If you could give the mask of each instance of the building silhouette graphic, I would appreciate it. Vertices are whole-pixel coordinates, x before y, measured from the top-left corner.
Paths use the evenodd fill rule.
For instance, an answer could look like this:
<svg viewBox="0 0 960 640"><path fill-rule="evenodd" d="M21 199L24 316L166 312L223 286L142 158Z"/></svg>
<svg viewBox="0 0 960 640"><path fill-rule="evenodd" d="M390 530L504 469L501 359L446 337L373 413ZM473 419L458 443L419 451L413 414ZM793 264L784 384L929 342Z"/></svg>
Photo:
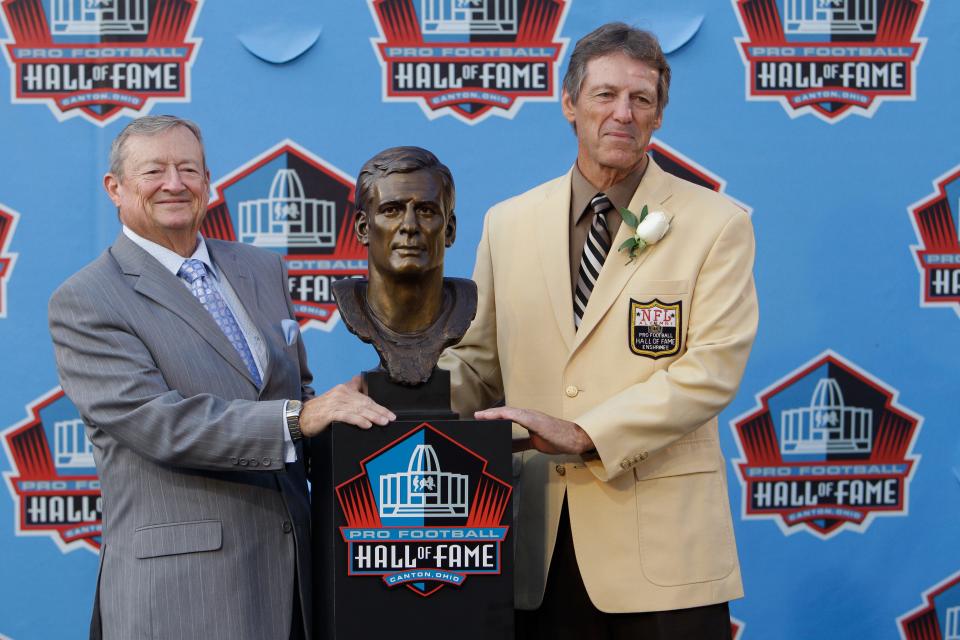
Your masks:
<svg viewBox="0 0 960 640"><path fill-rule="evenodd" d="M239 202L239 213L240 241L260 247L278 248L287 247L305 247L328 248L336 245L335 202L306 197L301 179L295 169L279 169L273 178L267 197Z"/></svg>
<svg viewBox="0 0 960 640"><path fill-rule="evenodd" d="M448 34L455 35L494 34L511 35L517 33L518 15L517 0L421 0L421 29L424 34Z"/></svg>
<svg viewBox="0 0 960 640"><path fill-rule="evenodd" d="M149 13L147 0L51 0L51 9L50 30L53 35L146 35L149 31Z"/></svg>
<svg viewBox="0 0 960 640"><path fill-rule="evenodd" d="M93 446L86 436L84 424L81 418L54 422L54 462L57 469L94 467Z"/></svg>
<svg viewBox="0 0 960 640"><path fill-rule="evenodd" d="M840 387L835 379L827 377L819 380L812 395L809 406L789 409L781 411L780 430L780 440L781 454L869 453L872 448L873 413L870 409L846 406Z"/></svg>
<svg viewBox="0 0 960 640"><path fill-rule="evenodd" d="M784 30L786 34L875 34L877 26L877 0L784 0Z"/></svg>
<svg viewBox="0 0 960 640"><path fill-rule="evenodd" d="M400 517L465 517L469 514L468 475L442 471L434 448L430 445L418 444L410 456L407 472L380 475L380 514L381 518Z"/></svg>

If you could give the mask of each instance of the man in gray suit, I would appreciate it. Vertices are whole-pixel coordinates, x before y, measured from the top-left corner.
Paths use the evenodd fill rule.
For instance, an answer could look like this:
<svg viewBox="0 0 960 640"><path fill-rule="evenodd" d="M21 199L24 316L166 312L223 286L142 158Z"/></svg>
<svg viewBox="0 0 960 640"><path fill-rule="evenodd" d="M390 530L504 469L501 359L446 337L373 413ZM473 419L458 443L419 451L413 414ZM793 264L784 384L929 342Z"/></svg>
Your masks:
<svg viewBox="0 0 960 640"><path fill-rule="evenodd" d="M124 226L113 246L62 285L50 299L49 319L62 386L83 417L94 451L103 494L103 544L91 636L122 640L143 638L268 639L311 637L310 527L302 437L316 435L335 419L365 428L395 419L393 414L360 393L357 379L316 397L286 287L286 273L282 257L237 243L203 239L197 232L208 207L209 179L200 132L194 123L169 116L150 116L131 122L115 140L104 185Z"/></svg>

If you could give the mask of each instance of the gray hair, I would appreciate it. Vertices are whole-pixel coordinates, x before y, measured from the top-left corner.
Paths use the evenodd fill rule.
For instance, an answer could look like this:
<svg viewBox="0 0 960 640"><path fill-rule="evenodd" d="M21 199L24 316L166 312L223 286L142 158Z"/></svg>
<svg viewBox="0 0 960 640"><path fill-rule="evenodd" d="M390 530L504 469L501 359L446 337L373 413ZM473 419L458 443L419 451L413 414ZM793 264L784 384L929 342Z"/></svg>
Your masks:
<svg viewBox="0 0 960 640"><path fill-rule="evenodd" d="M365 210L376 181L394 173L409 173L420 170L434 171L439 177L441 182L441 194L446 216L453 214L455 202L455 188L451 172L433 153L423 148L412 146L400 146L386 149L377 154L366 162L361 169L356 182L355 203L357 210Z"/></svg>
<svg viewBox="0 0 960 640"><path fill-rule="evenodd" d="M648 64L659 72L657 87L657 113L661 115L668 102L671 73L670 67L655 35L648 31L635 28L621 22L613 22L601 26L585 36L578 41L570 58L568 69L563 81L563 88L570 97L573 103L577 102L586 73L587 64L595 58L617 53L622 53L635 60Z"/></svg>
<svg viewBox="0 0 960 640"><path fill-rule="evenodd" d="M206 162L202 136L199 126L192 121L170 115L151 115L132 120L117 136L112 143L109 158L109 172L118 178L122 178L125 158L125 145L128 138L132 136L152 136L163 133L175 127L184 127L194 135L200 144L203 164L203 169L206 170Z"/></svg>

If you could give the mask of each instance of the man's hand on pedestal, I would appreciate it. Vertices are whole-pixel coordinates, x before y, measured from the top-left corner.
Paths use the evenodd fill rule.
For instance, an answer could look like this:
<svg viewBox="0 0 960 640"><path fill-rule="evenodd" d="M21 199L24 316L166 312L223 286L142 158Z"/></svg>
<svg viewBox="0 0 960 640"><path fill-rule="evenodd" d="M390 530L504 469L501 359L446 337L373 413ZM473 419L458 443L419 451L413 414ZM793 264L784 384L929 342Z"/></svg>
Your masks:
<svg viewBox="0 0 960 640"><path fill-rule="evenodd" d="M304 437L312 437L323 431L331 422L342 422L354 425L362 429L367 429L376 424L383 426L396 419L396 415L361 392L360 376L356 376L346 383L337 385L323 394L304 403L300 418L300 428Z"/></svg>
<svg viewBox="0 0 960 640"><path fill-rule="evenodd" d="M595 446L588 434L575 423L550 416L538 411L503 406L475 412L475 418L479 420L509 420L527 429L530 433L530 444L539 451L550 454L580 454L593 450Z"/></svg>

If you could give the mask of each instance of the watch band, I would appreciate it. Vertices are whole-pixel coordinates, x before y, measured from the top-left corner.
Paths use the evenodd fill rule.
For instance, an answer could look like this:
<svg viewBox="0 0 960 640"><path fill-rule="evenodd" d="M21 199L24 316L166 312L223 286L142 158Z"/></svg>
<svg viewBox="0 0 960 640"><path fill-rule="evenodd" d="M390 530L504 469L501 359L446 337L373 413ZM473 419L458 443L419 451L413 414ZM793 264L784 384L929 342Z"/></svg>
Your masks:
<svg viewBox="0 0 960 640"><path fill-rule="evenodd" d="M300 427L300 416L303 405L301 401L297 400L289 400L286 405L284 413L284 418L292 440L295 442L302 438L302 433Z"/></svg>

